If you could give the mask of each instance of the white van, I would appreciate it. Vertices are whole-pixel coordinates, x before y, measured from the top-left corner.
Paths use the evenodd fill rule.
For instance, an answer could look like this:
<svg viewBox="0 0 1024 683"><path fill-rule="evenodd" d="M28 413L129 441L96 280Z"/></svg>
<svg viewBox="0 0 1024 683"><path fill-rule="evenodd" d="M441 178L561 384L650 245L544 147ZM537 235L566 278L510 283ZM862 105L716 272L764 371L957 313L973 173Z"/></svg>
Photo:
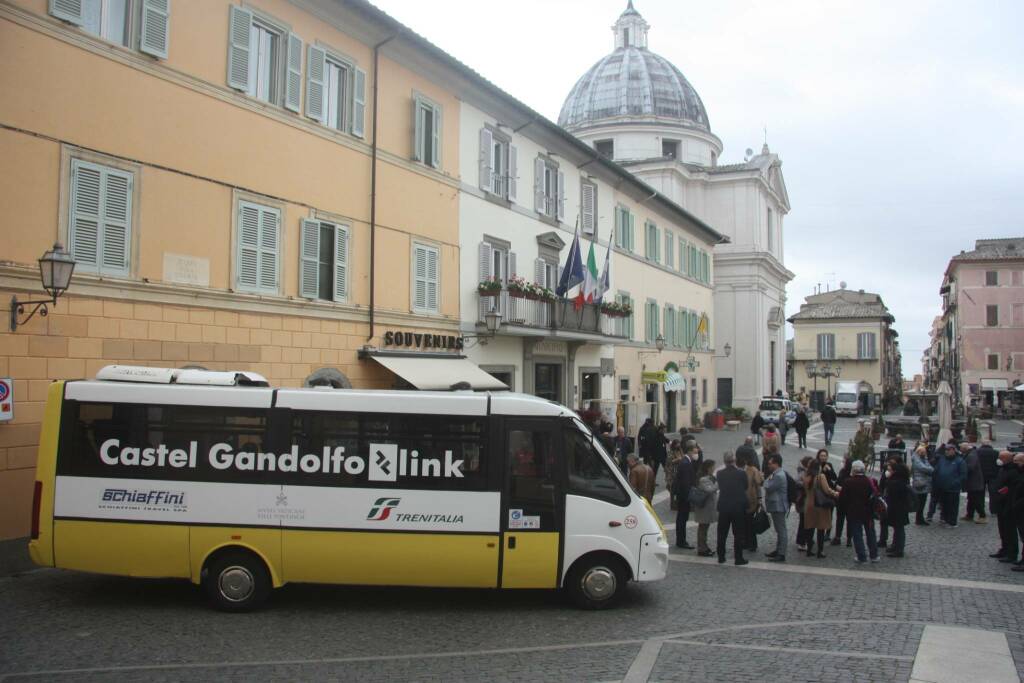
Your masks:
<svg viewBox="0 0 1024 683"><path fill-rule="evenodd" d="M185 578L203 586L216 606L232 612L254 608L275 588L289 582L452 587L563 588L581 607L600 608L611 605L628 582L664 579L668 563L667 535L649 504L632 490L589 429L567 408L536 397L509 393L288 389L273 389L255 374L111 366L101 371L96 381L53 382L46 405L36 475L30 554L39 565L126 576Z"/></svg>
<svg viewBox="0 0 1024 683"><path fill-rule="evenodd" d="M761 399L758 410L766 424L770 422L779 425L789 410L789 401L782 398L772 396L768 396Z"/></svg>
<svg viewBox="0 0 1024 683"><path fill-rule="evenodd" d="M834 407L837 415L856 416L860 413L859 392L859 381L838 381L836 384L836 390L834 402Z"/></svg>

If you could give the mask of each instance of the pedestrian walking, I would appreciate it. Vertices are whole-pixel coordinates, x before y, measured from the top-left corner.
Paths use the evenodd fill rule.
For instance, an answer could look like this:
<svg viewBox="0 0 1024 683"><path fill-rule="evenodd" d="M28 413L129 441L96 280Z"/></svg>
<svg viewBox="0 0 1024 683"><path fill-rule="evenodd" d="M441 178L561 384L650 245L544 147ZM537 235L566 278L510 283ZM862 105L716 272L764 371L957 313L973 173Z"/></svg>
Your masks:
<svg viewBox="0 0 1024 683"><path fill-rule="evenodd" d="M818 547L817 558L825 558L824 551L825 534L831 525L831 512L840 493L828 485L828 480L821 470L821 463L815 459L810 465L804 477L805 500L804 509L804 527L816 533ZM807 537L807 553L808 557L814 556L814 541L813 537Z"/></svg>
<svg viewBox="0 0 1024 683"><path fill-rule="evenodd" d="M965 442L961 447L961 455L964 459L966 466L966 478L964 486L967 494L967 502L965 514L961 521L973 522L983 524L988 522L985 506L985 480L980 457L977 449L972 449Z"/></svg>
<svg viewBox="0 0 1024 683"><path fill-rule="evenodd" d="M825 445L827 446L831 444L837 419L837 415L830 399L822 409L821 414L821 418L823 426Z"/></svg>
<svg viewBox="0 0 1024 683"><path fill-rule="evenodd" d="M933 488L938 491L941 504L941 522L950 527L956 527L958 518L960 494L966 478L966 465L954 446L947 445L943 456L939 458L935 466Z"/></svg>
<svg viewBox="0 0 1024 683"><path fill-rule="evenodd" d="M703 504L692 508L691 513L694 520L698 525L697 534L697 556L709 557L714 554L707 543L709 527L718 521L718 499L719 493L718 484L714 474L716 465L715 460L709 459L702 462L698 469L698 480L697 487L705 496Z"/></svg>
<svg viewBox="0 0 1024 683"><path fill-rule="evenodd" d="M769 458L770 473L764 484L764 506L771 519L776 535L776 546L774 551L765 554L772 561L784 563L788 538L786 523L786 518L789 506L787 477L782 469L781 457L774 455Z"/></svg>
<svg viewBox="0 0 1024 683"><path fill-rule="evenodd" d="M757 551L757 535L753 530L753 519L755 514L761 506L762 502L761 487L764 481L764 477L754 461L747 459L743 461L737 459L737 463L745 472L747 476L747 506L744 521L744 537L747 543L746 548L751 551Z"/></svg>
<svg viewBox="0 0 1024 683"><path fill-rule="evenodd" d="M629 471L628 480L630 485L637 494L645 498L649 503L652 502L654 490L654 474L652 468L646 464L638 461L637 457L631 454L626 461L629 463Z"/></svg>
<svg viewBox="0 0 1024 683"><path fill-rule="evenodd" d="M922 445L915 449L911 462L911 478L913 490L917 498L915 507L916 511L915 524L925 526L930 524L924 517L924 511L927 499L932 490L934 468L928 458L927 447Z"/></svg>
<svg viewBox="0 0 1024 683"><path fill-rule="evenodd" d="M802 406L798 408L796 417L794 423L794 429L796 430L798 437L798 447L807 448L807 432L810 426L810 421L803 407Z"/></svg>
<svg viewBox="0 0 1024 683"><path fill-rule="evenodd" d="M906 534L906 527L909 523L909 513L914 495L910 487L910 471L902 461L890 459L887 469L887 481L885 493L886 511L885 516L887 525L892 528L892 543L887 553L888 557L901 558L905 556Z"/></svg>
<svg viewBox="0 0 1024 683"><path fill-rule="evenodd" d="M851 466L851 475L839 495L839 502L846 510L847 523L850 527L856 555L856 563L863 564L870 558L871 562L879 562L877 543L873 522L873 512L870 500L875 493L874 483L865 476L865 465L861 460L854 460ZM867 543L867 552L865 552L865 539Z"/></svg>
<svg viewBox="0 0 1024 683"><path fill-rule="evenodd" d="M696 464L690 459L689 454L684 454L675 467L675 475L670 485L673 496L676 500L677 509L676 520L676 547L683 549L691 549L694 547L689 545L686 539L686 526L689 520L691 509L689 499L690 489L697 483Z"/></svg>
<svg viewBox="0 0 1024 683"><path fill-rule="evenodd" d="M719 496L717 504L718 517L717 538L718 563L726 562L726 543L730 529L733 535L734 561L736 565L744 565L749 562L743 558L744 543L743 533L744 517L748 502L747 495L748 477L744 471L737 468L735 454L731 451L726 451L723 457L724 468L715 474L719 489Z"/></svg>
<svg viewBox="0 0 1024 683"><path fill-rule="evenodd" d="M657 428L652 418L648 416L640 428L638 434L638 452L640 461L649 465L653 459L654 446L657 435Z"/></svg>
<svg viewBox="0 0 1024 683"><path fill-rule="evenodd" d="M752 436L758 445L761 445L762 433L762 429L764 428L765 422L759 410L757 411L751 421L750 431Z"/></svg>

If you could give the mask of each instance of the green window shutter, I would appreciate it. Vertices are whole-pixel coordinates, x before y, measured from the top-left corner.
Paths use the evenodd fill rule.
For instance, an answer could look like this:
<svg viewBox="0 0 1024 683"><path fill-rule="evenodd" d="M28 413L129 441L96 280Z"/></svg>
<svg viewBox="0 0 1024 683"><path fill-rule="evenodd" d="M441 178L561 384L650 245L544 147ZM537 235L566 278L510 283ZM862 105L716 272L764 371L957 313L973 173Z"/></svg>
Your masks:
<svg viewBox="0 0 1024 683"><path fill-rule="evenodd" d="M168 58L170 0L142 0L139 50L153 56L164 59Z"/></svg>
<svg viewBox="0 0 1024 683"><path fill-rule="evenodd" d="M565 217L565 173L558 170L556 178L557 212L557 218L559 221L563 221Z"/></svg>
<svg viewBox="0 0 1024 683"><path fill-rule="evenodd" d="M302 41L296 34L288 33L286 39L286 70L284 108L299 114L300 110L301 87L302 81Z"/></svg>
<svg viewBox="0 0 1024 683"><path fill-rule="evenodd" d="M320 225L319 221L306 219L302 219L300 223L300 262L299 279L300 295L307 298L314 299L319 298L319 279Z"/></svg>
<svg viewBox="0 0 1024 683"><path fill-rule="evenodd" d="M492 192L492 174L493 134L488 128L482 127L479 133L479 142L480 146L479 155L479 187L487 192Z"/></svg>
<svg viewBox="0 0 1024 683"><path fill-rule="evenodd" d="M349 232L347 228L343 226L336 226L335 231L335 259L334 266L335 270L334 285L334 297L335 301L346 301L348 297L347 277L348 263L349 244L348 244Z"/></svg>
<svg viewBox="0 0 1024 683"><path fill-rule="evenodd" d="M517 197L517 192L518 152L517 147L513 145L509 145L509 167L508 190L508 200L515 201Z"/></svg>
<svg viewBox="0 0 1024 683"><path fill-rule="evenodd" d="M635 251L635 216L630 211L628 214L629 223L628 230L628 248L631 253Z"/></svg>
<svg viewBox="0 0 1024 683"><path fill-rule="evenodd" d="M357 67L354 70L353 104L352 115L352 134L357 137L363 138L365 135L365 118L366 84L367 76L365 71Z"/></svg>
<svg viewBox="0 0 1024 683"><path fill-rule="evenodd" d="M684 309L679 309L676 318L676 347L686 347L685 324L685 318L686 314Z"/></svg>
<svg viewBox="0 0 1024 683"><path fill-rule="evenodd" d="M278 289L278 236L279 218L276 210L264 207L261 211L260 222L260 248L259 285L262 290L275 293Z"/></svg>
<svg viewBox="0 0 1024 683"><path fill-rule="evenodd" d="M100 268L103 273L127 274L129 270L129 262L132 184L132 174L112 169L104 169L103 218L101 233L101 255Z"/></svg>
<svg viewBox="0 0 1024 683"><path fill-rule="evenodd" d="M438 265L439 252L435 249L427 249L427 304L426 308L432 311L437 311L439 307L439 290Z"/></svg>
<svg viewBox="0 0 1024 683"><path fill-rule="evenodd" d="M433 107L433 128L431 132L431 138L430 143L432 146L432 165L436 168L441 168L441 145L440 141L442 126L442 111L440 105Z"/></svg>
<svg viewBox="0 0 1024 683"><path fill-rule="evenodd" d="M627 296L627 300L631 308L635 313L627 318L628 322L628 338L633 339L635 330L635 318L636 304L632 297Z"/></svg>
<svg viewBox="0 0 1024 683"><path fill-rule="evenodd" d="M326 53L321 49L311 44L307 48L306 116L323 124L325 115L324 110L324 87L326 63Z"/></svg>
<svg viewBox="0 0 1024 683"><path fill-rule="evenodd" d="M424 138L425 136L424 127L424 119L421 100L417 97L414 97L412 102L413 106L413 150L412 159L416 161L423 161Z"/></svg>
<svg viewBox="0 0 1024 683"><path fill-rule="evenodd" d="M238 231L238 262L236 278L239 289L248 290L256 290L259 285L258 272L259 268L260 222L261 211L259 206L246 202L239 202Z"/></svg>
<svg viewBox="0 0 1024 683"><path fill-rule="evenodd" d="M227 82L230 87L244 91L248 90L249 83L250 31L252 20L252 13L238 6L230 5L229 30L228 66Z"/></svg>
<svg viewBox="0 0 1024 683"><path fill-rule="evenodd" d="M623 242L622 237L623 237L622 218L622 210L617 206L614 212L614 242L616 247L622 247Z"/></svg>
<svg viewBox="0 0 1024 683"><path fill-rule="evenodd" d="M655 235L654 244L654 251L655 249L654 258L655 262L660 264L662 259L661 258L661 236L662 234L660 229L655 225L654 231Z"/></svg>
<svg viewBox="0 0 1024 683"><path fill-rule="evenodd" d="M95 271L99 269L99 254L102 171L99 167L76 160L72 160L70 235L70 249L79 269Z"/></svg>
<svg viewBox="0 0 1024 683"><path fill-rule="evenodd" d="M80 26L84 23L83 0L49 0L49 5L48 10L51 15L57 18L71 23Z"/></svg>

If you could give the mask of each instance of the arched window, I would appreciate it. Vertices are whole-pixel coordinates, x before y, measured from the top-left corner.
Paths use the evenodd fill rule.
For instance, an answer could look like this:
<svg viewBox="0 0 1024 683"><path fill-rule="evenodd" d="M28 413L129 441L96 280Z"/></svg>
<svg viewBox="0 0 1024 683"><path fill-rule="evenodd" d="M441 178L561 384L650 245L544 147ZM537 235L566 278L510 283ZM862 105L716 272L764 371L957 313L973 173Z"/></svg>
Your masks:
<svg viewBox="0 0 1024 683"><path fill-rule="evenodd" d="M314 387L321 386L330 387L336 389L352 389L351 381L342 373L338 370L334 368L320 368L308 376L304 382L304 387Z"/></svg>

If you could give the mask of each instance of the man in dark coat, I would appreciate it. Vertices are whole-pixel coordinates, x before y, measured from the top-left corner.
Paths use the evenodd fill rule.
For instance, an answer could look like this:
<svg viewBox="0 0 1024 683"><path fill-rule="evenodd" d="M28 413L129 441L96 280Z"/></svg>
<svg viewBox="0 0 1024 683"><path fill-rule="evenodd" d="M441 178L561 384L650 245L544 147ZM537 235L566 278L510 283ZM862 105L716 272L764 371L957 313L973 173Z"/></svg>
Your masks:
<svg viewBox="0 0 1024 683"><path fill-rule="evenodd" d="M832 439L834 432L837 416L831 400L821 409L821 418L823 426L825 442L826 446L831 445Z"/></svg>
<svg viewBox="0 0 1024 683"><path fill-rule="evenodd" d="M794 428L797 432L798 438L798 446L803 448L807 447L806 435L810 425L809 419L804 409L801 407L798 408L796 417L794 423Z"/></svg>
<svg viewBox="0 0 1024 683"><path fill-rule="evenodd" d="M761 463L753 444L753 436L748 436L742 445L736 449L736 457L738 462L749 462L759 469L761 468Z"/></svg>
<svg viewBox="0 0 1024 683"><path fill-rule="evenodd" d="M991 444L988 440L984 440L981 445L977 450L978 459L981 469L986 488L990 488L990 484L996 479L999 473L999 467L996 463L998 459L999 453Z"/></svg>
<svg viewBox="0 0 1024 683"><path fill-rule="evenodd" d="M657 430L652 418L648 417L641 427L638 433L638 453L641 459L645 464L649 464L652 459L655 440L657 437Z"/></svg>
<svg viewBox="0 0 1024 683"><path fill-rule="evenodd" d="M1005 563L1014 563L1018 561L1019 544L1017 531L1010 506L1010 496L1015 489L1020 477L1018 470L1012 463L1013 454L1008 451L1003 451L998 454L997 474L990 484L990 508L992 513L996 515L1001 545L997 552L989 556Z"/></svg>
<svg viewBox="0 0 1024 683"><path fill-rule="evenodd" d="M717 537L718 563L725 563L725 544L731 527L733 533L735 565L744 565L749 562L743 558L743 550L745 543L742 532L748 501L747 495L748 479L746 472L736 467L736 458L733 452L727 450L723 457L725 467L715 475L719 488Z"/></svg>
<svg viewBox="0 0 1024 683"><path fill-rule="evenodd" d="M840 492L838 504L845 509L847 522L854 544L857 563L862 564L868 561L869 557L872 562L878 562L878 553L877 540L873 523L873 513L871 505L871 498L875 491L873 484L865 475L865 467L863 461L855 460L851 462L851 474ZM865 533L867 544L867 552L865 552Z"/></svg>
<svg viewBox="0 0 1024 683"><path fill-rule="evenodd" d="M694 464L691 453L686 453L679 461L676 466L674 481L671 484L672 493L675 497L677 505L676 528L676 547L684 549L693 549L693 546L689 545L686 539L686 526L689 519L690 511L689 494L691 487L695 486L697 480Z"/></svg>

